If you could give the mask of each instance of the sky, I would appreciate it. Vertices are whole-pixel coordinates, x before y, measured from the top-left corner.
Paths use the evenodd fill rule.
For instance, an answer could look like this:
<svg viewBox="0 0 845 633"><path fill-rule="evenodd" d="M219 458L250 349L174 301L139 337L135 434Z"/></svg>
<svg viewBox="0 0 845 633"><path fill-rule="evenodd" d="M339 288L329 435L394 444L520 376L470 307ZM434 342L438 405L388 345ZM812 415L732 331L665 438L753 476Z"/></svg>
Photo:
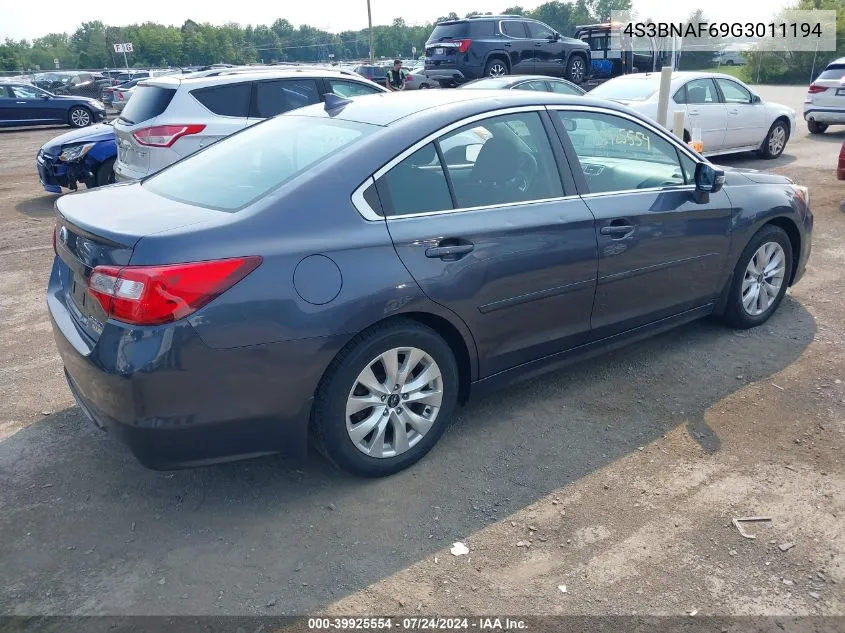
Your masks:
<svg viewBox="0 0 845 633"><path fill-rule="evenodd" d="M285 0L275 3L264 0L239 0L235 2L220 0L145 0L141 2L126 2L115 0L103 2L73 3L74 9L70 10L67 0L39 0L35 3L16 0L0 0L0 38L31 39L53 32L72 32L84 21L100 20L114 26L150 21L180 26L186 19L215 24L234 22L242 24L270 24L281 16L296 26L306 24L333 32L362 29L367 26L366 0ZM707 18L712 21L739 22L767 19L786 4L786 0L678 0L634 0L633 8L641 19L650 16L656 21L681 21L700 6L704 6ZM516 3L530 10L545 0L524 0L520 2L504 0L426 0L422 2L397 2L393 0L371 0L373 24L389 24L398 16L410 24L424 24L452 11L462 16L471 11L498 12Z"/></svg>

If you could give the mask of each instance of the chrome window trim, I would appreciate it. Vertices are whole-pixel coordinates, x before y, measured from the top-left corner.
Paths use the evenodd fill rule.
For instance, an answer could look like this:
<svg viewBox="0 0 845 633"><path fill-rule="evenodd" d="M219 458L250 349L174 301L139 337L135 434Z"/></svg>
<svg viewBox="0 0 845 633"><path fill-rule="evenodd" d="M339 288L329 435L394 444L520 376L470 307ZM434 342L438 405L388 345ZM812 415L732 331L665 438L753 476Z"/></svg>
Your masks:
<svg viewBox="0 0 845 633"><path fill-rule="evenodd" d="M381 221L387 218L378 214L366 201L364 194L367 188L375 183L374 177L370 177L356 189L351 198L352 203L364 219L370 221Z"/></svg>
<svg viewBox="0 0 845 633"><path fill-rule="evenodd" d="M443 127L418 141L392 159L364 181L352 194L352 203L364 219L370 221L380 221L404 219L471 211L506 208L531 204L540 204L580 198L590 198L621 194L644 193L667 190L675 191L694 190L696 186L687 184L667 187L655 187L649 188L567 195L545 199L472 207L463 207L418 213L383 216L378 214L367 204L363 194L367 188L399 163L424 146L436 140L443 135L477 121L513 113L570 110L619 116L645 127L685 153L696 163L708 161L694 154L692 150L650 121L640 119L627 113L612 109L583 105L531 105L506 108L473 115Z"/></svg>
<svg viewBox="0 0 845 633"><path fill-rule="evenodd" d="M542 204L580 198L578 195L570 195L558 197L527 201L521 201L499 204L470 207L466 207L451 209L418 213L395 215L387 217L379 218L385 220L396 220L407 219L464 212L483 211L493 209L503 209L513 207L523 207L527 205Z"/></svg>

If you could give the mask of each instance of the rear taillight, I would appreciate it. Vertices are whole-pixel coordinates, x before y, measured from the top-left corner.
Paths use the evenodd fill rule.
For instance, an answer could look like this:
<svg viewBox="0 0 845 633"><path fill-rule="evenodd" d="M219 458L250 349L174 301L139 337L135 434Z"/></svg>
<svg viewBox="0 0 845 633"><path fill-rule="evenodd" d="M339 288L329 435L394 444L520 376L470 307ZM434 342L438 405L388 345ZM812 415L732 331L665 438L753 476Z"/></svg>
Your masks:
<svg viewBox="0 0 845 633"><path fill-rule="evenodd" d="M204 124L190 124L188 125L169 125L155 126L138 130L132 133L133 136L138 143L145 146L166 147L170 147L180 138L184 136L196 134L206 129Z"/></svg>
<svg viewBox="0 0 845 633"><path fill-rule="evenodd" d="M405 81L408 82L412 82L413 80L413 75L408 74L407 76L406 74Z"/></svg>
<svg viewBox="0 0 845 633"><path fill-rule="evenodd" d="M138 325L154 325L175 321L193 313L239 282L261 264L261 256L248 257L158 266L130 266L126 267L98 266L91 272L88 291L101 305L105 313L115 320Z"/></svg>
<svg viewBox="0 0 845 633"><path fill-rule="evenodd" d="M117 97L119 101L123 101L124 100L124 96L122 92L117 92Z"/></svg>
<svg viewBox="0 0 845 633"><path fill-rule="evenodd" d="M472 42L472 39L462 39L456 41L459 43L458 52L461 53L466 53L468 50Z"/></svg>
<svg viewBox="0 0 845 633"><path fill-rule="evenodd" d="M814 94L826 91L829 88L822 86L820 86L816 84L811 84L808 89L809 94Z"/></svg>

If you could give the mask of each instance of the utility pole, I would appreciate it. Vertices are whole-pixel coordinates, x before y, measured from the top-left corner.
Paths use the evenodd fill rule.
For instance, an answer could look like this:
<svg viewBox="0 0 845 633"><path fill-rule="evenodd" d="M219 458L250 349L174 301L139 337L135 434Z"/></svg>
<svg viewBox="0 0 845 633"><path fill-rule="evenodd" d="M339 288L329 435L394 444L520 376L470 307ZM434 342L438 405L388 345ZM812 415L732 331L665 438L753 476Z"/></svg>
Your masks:
<svg viewBox="0 0 845 633"><path fill-rule="evenodd" d="M374 62L374 43L371 12L370 0L367 0L368 19L369 29L369 57L371 64Z"/></svg>

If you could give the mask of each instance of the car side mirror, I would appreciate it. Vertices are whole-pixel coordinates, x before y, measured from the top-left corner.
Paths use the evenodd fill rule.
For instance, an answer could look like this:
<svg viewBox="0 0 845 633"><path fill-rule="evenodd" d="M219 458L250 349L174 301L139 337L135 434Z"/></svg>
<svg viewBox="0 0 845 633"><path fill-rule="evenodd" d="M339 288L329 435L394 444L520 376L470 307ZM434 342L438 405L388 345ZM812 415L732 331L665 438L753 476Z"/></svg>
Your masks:
<svg viewBox="0 0 845 633"><path fill-rule="evenodd" d="M723 187L725 180L725 175L724 171L706 163L698 163L695 172L695 181L696 191L705 194L711 194L718 193Z"/></svg>
<svg viewBox="0 0 845 633"><path fill-rule="evenodd" d="M47 94L43 95L40 97L44 100L48 100L50 99L50 95L45 95Z"/></svg>
<svg viewBox="0 0 845 633"><path fill-rule="evenodd" d="M761 98L760 96L756 94L752 94L751 99L751 103L753 104L757 104L761 102Z"/></svg>

